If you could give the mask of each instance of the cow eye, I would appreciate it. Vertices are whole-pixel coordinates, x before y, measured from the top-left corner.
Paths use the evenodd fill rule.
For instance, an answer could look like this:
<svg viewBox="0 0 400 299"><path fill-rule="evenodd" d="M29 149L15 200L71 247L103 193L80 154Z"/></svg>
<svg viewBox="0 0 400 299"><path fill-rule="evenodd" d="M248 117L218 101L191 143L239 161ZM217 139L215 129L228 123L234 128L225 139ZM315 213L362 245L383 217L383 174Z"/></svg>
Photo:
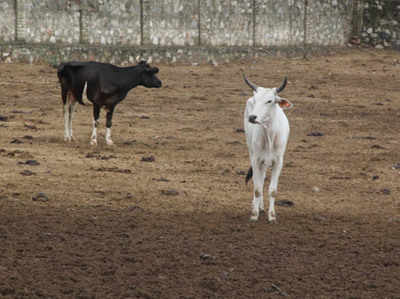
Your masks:
<svg viewBox="0 0 400 299"><path fill-rule="evenodd" d="M267 104L271 103L272 101L273 100L269 100L268 102L267 100Z"/></svg>

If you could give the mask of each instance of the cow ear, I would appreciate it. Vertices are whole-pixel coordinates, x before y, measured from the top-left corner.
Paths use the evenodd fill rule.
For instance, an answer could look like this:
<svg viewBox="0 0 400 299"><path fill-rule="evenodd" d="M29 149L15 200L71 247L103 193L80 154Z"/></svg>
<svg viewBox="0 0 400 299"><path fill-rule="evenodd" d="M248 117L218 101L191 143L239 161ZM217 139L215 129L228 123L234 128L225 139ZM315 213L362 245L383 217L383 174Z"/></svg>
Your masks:
<svg viewBox="0 0 400 299"><path fill-rule="evenodd" d="M283 109L289 109L293 107L293 104L288 100L284 98L279 98L278 101L279 106Z"/></svg>

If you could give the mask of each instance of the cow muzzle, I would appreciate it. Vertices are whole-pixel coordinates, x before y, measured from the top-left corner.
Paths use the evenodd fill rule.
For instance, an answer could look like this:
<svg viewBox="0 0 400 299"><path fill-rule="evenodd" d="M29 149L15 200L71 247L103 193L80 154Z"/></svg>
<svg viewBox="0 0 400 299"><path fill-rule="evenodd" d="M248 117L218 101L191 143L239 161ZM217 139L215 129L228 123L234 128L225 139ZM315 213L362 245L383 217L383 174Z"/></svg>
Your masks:
<svg viewBox="0 0 400 299"><path fill-rule="evenodd" d="M253 124L258 124L257 117L256 115L250 115L248 119L249 122Z"/></svg>

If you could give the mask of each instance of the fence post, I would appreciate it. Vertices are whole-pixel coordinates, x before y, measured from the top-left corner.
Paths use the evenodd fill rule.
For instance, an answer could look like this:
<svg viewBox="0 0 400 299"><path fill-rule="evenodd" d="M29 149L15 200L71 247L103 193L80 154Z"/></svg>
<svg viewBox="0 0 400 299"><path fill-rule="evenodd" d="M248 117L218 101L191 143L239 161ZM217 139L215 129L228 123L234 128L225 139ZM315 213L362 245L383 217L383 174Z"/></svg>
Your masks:
<svg viewBox="0 0 400 299"><path fill-rule="evenodd" d="M256 0L253 0L252 3L252 46L255 47L257 46L256 41L256 14L257 10L256 5L257 5Z"/></svg>
<svg viewBox="0 0 400 299"><path fill-rule="evenodd" d="M150 43L150 29L149 27L150 23L150 19L151 5L149 0L140 0L140 18L141 38L141 47Z"/></svg>
<svg viewBox="0 0 400 299"><path fill-rule="evenodd" d="M294 5L294 0L289 0L288 5L289 13L288 11L289 17L289 21L288 19L289 25L289 33L288 42L288 46L292 46L293 38L293 15Z"/></svg>
<svg viewBox="0 0 400 299"><path fill-rule="evenodd" d="M144 38L143 29L144 31L143 16L143 0L140 0L140 45L143 46Z"/></svg>
<svg viewBox="0 0 400 299"><path fill-rule="evenodd" d="M88 8L87 4L87 0L82 0L84 1L80 1L79 6L79 42L82 43L88 43L88 33L87 18Z"/></svg>
<svg viewBox="0 0 400 299"><path fill-rule="evenodd" d="M18 42L25 42L25 23L26 21L25 16L25 11L26 9L25 4L25 0L15 0L15 40Z"/></svg>
<svg viewBox="0 0 400 299"><path fill-rule="evenodd" d="M201 0L198 0L197 10L198 16L198 46L201 46L201 17Z"/></svg>
<svg viewBox="0 0 400 299"><path fill-rule="evenodd" d="M304 32L303 39L303 58L306 59L308 50L307 47L307 43L308 33L307 35L308 28L307 24L308 20L308 0L304 0L304 11L303 28Z"/></svg>

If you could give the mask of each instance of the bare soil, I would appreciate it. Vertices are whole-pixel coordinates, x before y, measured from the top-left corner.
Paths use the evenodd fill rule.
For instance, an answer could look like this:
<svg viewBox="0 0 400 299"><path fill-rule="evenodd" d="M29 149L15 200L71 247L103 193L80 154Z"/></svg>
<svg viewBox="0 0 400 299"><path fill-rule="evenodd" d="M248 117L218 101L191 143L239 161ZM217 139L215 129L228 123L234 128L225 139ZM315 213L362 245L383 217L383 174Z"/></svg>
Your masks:
<svg viewBox="0 0 400 299"><path fill-rule="evenodd" d="M217 65L159 65L163 89L136 88L117 106L113 122L113 146L106 146L104 139L105 116L102 112L98 147L89 146L92 118L92 106L79 106L74 121L75 142L64 143L61 98L55 69L45 65L0 64L0 298L368 298L400 298L400 84L400 53L390 51L350 50L324 57L314 57L308 60L279 57ZM253 184L245 185L244 180L249 163L242 121L245 103L251 92L241 79L240 68L244 68L250 79L259 85L267 87L279 86L286 74L290 82L283 93L295 106L286 112L292 128L276 200L292 201L294 206L277 206L277 224L268 224L265 213L256 224L249 221Z"/></svg>

